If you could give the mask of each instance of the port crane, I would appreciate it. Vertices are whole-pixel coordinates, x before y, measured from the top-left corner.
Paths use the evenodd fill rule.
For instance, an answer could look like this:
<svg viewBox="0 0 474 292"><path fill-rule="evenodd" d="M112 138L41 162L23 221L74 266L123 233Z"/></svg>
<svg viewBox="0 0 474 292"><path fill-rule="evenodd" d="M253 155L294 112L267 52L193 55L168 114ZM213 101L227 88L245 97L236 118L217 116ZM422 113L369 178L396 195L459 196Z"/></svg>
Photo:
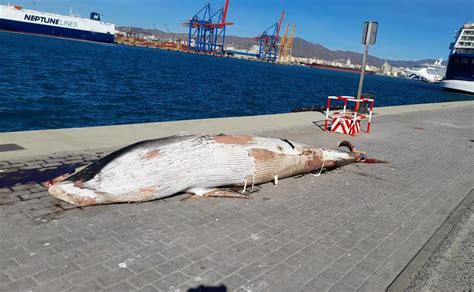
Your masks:
<svg viewBox="0 0 474 292"><path fill-rule="evenodd" d="M170 31L167 24L165 24L166 29L168 34L172 36L172 41L174 44L175 40L175 34L170 32Z"/></svg>
<svg viewBox="0 0 474 292"><path fill-rule="evenodd" d="M281 62L285 62L285 63L290 61L290 56L292 55L292 51L294 40L294 38L296 27L297 26L293 25L291 34L292 35L288 36L289 30L289 24L286 25L285 31L278 45L278 57Z"/></svg>
<svg viewBox="0 0 474 292"><path fill-rule="evenodd" d="M278 51L279 35L285 12L282 11L279 21L275 23L259 35L256 39L260 41L260 45L259 50L257 57L262 60L274 62L277 59Z"/></svg>
<svg viewBox="0 0 474 292"><path fill-rule="evenodd" d="M233 25L233 23L226 21L229 3L229 0L226 0L224 6L215 12L212 11L210 3L207 4L187 21L182 25L189 28L188 37L188 48L193 51L203 53L220 54L224 54L225 37L225 33L227 25Z"/></svg>

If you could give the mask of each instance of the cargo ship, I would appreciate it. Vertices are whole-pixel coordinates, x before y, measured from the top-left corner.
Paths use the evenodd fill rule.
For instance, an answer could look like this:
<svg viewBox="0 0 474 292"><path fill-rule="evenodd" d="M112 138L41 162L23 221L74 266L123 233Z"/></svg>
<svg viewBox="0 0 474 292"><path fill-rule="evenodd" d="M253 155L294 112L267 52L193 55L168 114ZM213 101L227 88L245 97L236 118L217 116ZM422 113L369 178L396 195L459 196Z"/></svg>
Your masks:
<svg viewBox="0 0 474 292"><path fill-rule="evenodd" d="M115 34L115 25L113 24L101 21L100 13L91 12L89 19L83 18L71 12L69 16L44 12L33 10L25 9L21 6L4 5L0 5L0 30L13 32L47 36L96 42L113 43Z"/></svg>

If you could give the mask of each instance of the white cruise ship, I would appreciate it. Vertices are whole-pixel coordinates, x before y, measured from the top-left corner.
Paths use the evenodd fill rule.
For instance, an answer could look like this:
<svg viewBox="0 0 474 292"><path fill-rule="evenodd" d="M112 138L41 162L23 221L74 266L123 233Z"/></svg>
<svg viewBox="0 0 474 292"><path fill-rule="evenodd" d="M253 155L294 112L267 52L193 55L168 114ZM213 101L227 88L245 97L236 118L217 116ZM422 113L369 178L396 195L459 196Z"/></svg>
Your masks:
<svg viewBox="0 0 474 292"><path fill-rule="evenodd" d="M442 65L442 59L438 59L437 61L432 64L424 64L407 69L405 71L407 75L407 78L421 80L429 82L440 82L445 75L446 71L446 66Z"/></svg>
<svg viewBox="0 0 474 292"><path fill-rule="evenodd" d="M474 94L474 23L465 23L459 30L455 37L455 41L450 46L450 52L445 79L441 83L442 89Z"/></svg>

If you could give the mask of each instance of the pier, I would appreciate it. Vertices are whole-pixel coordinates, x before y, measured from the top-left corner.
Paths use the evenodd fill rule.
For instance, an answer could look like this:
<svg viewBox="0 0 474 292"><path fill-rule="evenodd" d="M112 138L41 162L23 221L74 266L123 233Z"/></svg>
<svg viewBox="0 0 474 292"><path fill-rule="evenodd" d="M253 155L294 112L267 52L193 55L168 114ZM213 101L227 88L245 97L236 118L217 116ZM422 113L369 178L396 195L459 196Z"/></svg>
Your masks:
<svg viewBox="0 0 474 292"><path fill-rule="evenodd" d="M0 290L97 290L116 291L146 289L150 291L183 291L203 285L214 287L225 286L229 292L241 288L253 291L380 291L391 287L406 288L423 263L436 247L429 244L435 235L442 238L442 227L453 212L472 195L474 155L473 119L474 101L457 102L376 108L372 133L351 137L322 131L314 122L325 119L319 111L273 115L37 131L0 133L0 205ZM300 177L281 180L278 185L266 184L251 194L253 200L205 198L181 201L183 195L137 204L119 204L79 208L53 198L36 178L46 173L87 164L118 148L138 141L172 135L180 132L233 133L247 133L284 138L309 144L335 147L340 140L349 139L370 157L387 160L388 164L355 164L317 176L310 174ZM420 262L419 254L426 254L424 260ZM467 287L458 286L451 289L461 290Z"/></svg>

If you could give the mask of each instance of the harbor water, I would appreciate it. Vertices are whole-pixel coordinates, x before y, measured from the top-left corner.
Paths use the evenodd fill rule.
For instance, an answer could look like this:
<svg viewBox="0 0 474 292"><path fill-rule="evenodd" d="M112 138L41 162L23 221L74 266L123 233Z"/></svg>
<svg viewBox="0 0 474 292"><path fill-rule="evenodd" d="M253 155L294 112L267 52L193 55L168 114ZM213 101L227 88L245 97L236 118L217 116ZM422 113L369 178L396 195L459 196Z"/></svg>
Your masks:
<svg viewBox="0 0 474 292"><path fill-rule="evenodd" d="M0 123L0 132L107 125L221 117L257 115L291 112L293 108L324 105L328 95L356 95L359 74L333 71L299 66L279 65L259 62L117 45L108 45L0 32ZM474 99L473 96L442 91L438 84L380 76L366 76L364 91L376 96L376 106L398 105L467 100Z"/></svg>

